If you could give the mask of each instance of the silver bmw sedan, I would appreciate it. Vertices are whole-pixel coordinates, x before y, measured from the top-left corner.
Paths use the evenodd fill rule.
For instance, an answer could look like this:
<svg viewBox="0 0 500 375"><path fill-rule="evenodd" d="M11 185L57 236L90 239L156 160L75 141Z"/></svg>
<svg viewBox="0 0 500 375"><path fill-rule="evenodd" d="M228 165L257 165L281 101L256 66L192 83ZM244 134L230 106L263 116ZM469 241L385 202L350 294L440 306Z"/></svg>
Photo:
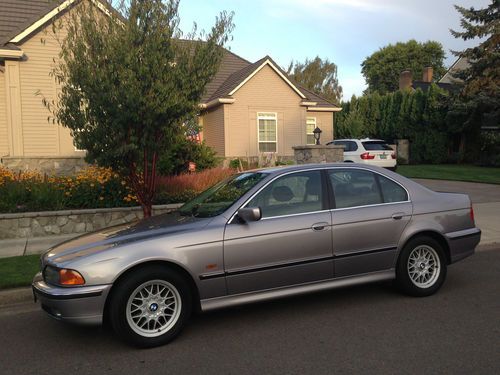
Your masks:
<svg viewBox="0 0 500 375"><path fill-rule="evenodd" d="M401 292L420 297L434 294L445 282L447 266L473 254L482 233L475 225L472 206L468 195L434 192L397 174L381 168L355 164L319 164L255 170L236 174L212 187L174 212L84 235L52 248L41 257L41 270L35 277L32 285L35 298L50 316L63 321L88 324L109 322L118 336L134 346L149 347L166 344L179 334L193 311L204 311L358 284L394 279Z"/></svg>

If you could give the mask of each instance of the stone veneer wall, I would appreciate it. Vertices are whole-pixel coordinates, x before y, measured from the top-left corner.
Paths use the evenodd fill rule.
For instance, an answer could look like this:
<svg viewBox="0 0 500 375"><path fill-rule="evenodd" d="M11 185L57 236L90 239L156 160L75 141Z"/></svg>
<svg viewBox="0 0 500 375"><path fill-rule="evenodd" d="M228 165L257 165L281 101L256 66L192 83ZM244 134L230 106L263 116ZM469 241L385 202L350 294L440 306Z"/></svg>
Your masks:
<svg viewBox="0 0 500 375"><path fill-rule="evenodd" d="M45 157L41 156L39 157L3 157L1 160L1 164L16 171L35 170L51 175L70 175L74 174L85 167L87 164L82 157L77 156L73 157L70 156L66 157Z"/></svg>
<svg viewBox="0 0 500 375"><path fill-rule="evenodd" d="M54 235L81 233L89 232L111 226L130 222L143 217L143 212L141 207L126 207L124 208L94 209L36 212L5 214L0 214L0 239L26 238L33 237L42 237ZM174 210L180 206L179 204L170 204L153 206L153 215L169 212Z"/></svg>
<svg viewBox="0 0 500 375"><path fill-rule="evenodd" d="M306 145L302 146L294 146L294 156L296 164L330 163L335 162L343 162L343 157L344 147L337 145Z"/></svg>

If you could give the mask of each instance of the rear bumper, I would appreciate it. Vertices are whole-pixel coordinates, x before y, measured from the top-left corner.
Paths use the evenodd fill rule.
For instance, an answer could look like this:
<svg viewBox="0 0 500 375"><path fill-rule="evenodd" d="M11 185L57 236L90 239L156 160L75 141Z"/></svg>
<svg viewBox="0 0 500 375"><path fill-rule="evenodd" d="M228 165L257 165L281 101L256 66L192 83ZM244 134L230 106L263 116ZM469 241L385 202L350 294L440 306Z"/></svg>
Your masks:
<svg viewBox="0 0 500 375"><path fill-rule="evenodd" d="M55 319L80 324L90 324L88 325L102 324L104 307L107 296L111 288L111 285L105 285L65 288L57 287L47 284L43 279L40 272L35 277L32 284L33 294L36 301L40 301L42 309Z"/></svg>
<svg viewBox="0 0 500 375"><path fill-rule="evenodd" d="M481 237L481 231L478 227L449 233L446 234L450 249L450 263L454 263L471 255L475 252L475 247L479 244Z"/></svg>

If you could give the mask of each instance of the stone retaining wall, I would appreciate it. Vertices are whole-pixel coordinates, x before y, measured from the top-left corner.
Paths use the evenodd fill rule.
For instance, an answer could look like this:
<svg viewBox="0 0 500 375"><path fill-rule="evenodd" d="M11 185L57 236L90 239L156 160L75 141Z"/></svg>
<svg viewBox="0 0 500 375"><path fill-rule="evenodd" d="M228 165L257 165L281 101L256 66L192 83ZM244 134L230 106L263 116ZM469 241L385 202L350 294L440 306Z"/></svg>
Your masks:
<svg viewBox="0 0 500 375"><path fill-rule="evenodd" d="M77 156L73 157L70 156L66 157L50 157L39 156L35 157L3 157L0 162L5 166L16 171L36 170L49 175L72 175L84 168L87 164L82 157Z"/></svg>
<svg viewBox="0 0 500 375"><path fill-rule="evenodd" d="M0 214L0 239L6 239L38 237L89 232L111 226L130 222L143 217L143 212L141 207L126 207L124 208L94 209L55 211L34 212L6 214ZM153 206L153 215L159 214L171 211L179 207L179 204Z"/></svg>
<svg viewBox="0 0 500 375"><path fill-rule="evenodd" d="M296 146L292 147L294 151L294 156L296 164L326 163L343 162L343 157L344 147L339 145L304 145L302 146Z"/></svg>

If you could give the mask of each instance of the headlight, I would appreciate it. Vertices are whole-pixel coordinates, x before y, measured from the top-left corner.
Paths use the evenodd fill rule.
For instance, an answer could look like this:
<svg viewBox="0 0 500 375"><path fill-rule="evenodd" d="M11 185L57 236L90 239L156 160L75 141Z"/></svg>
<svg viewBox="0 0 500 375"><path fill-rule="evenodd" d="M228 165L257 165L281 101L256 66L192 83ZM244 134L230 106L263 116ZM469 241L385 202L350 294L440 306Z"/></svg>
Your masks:
<svg viewBox="0 0 500 375"><path fill-rule="evenodd" d="M84 285L85 281L82 275L78 272L74 270L70 269L61 269L50 266L46 266L44 272L44 278L46 282L55 285L67 286Z"/></svg>

